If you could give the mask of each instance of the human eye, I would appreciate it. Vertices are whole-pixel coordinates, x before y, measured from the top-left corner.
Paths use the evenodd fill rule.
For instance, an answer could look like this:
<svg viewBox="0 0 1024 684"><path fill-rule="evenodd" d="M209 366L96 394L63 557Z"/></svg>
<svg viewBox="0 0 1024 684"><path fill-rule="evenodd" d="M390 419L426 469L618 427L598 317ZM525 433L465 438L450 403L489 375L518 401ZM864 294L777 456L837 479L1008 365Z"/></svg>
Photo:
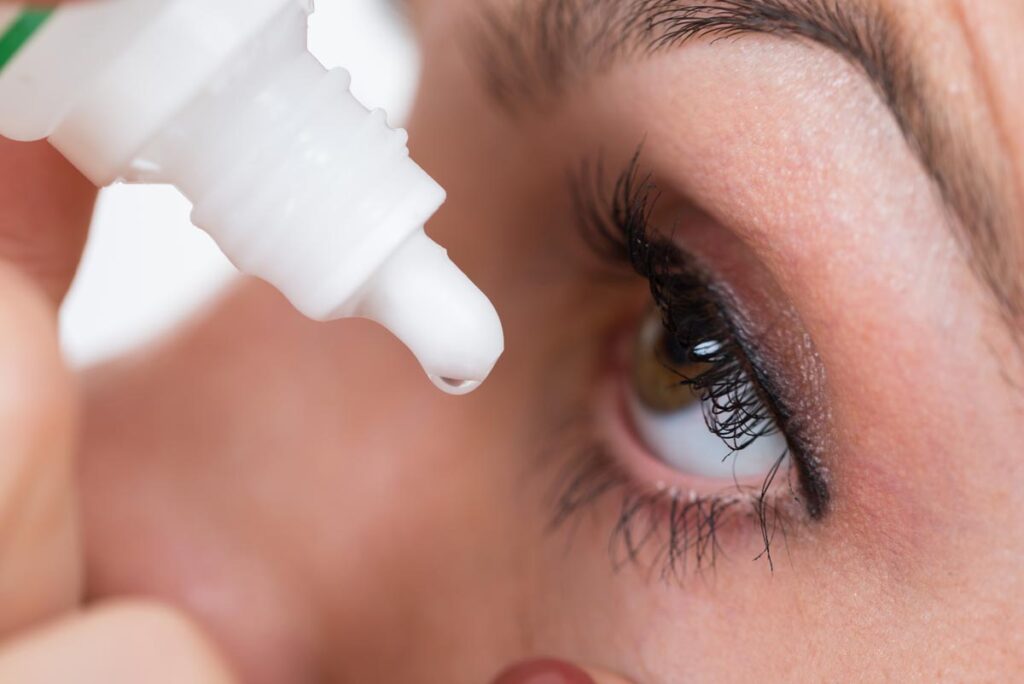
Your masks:
<svg viewBox="0 0 1024 684"><path fill-rule="evenodd" d="M762 543L757 555L772 564L771 545L796 519L815 520L825 515L830 497L826 471L792 397L795 384L784 381L779 363L763 348L773 336L766 326L752 325L734 289L707 263L654 223L660 192L650 176L641 176L638 151L609 190L606 186L602 164L586 165L573 179L574 204L587 244L604 259L616 262L647 282L650 294L644 310L634 313L609 348L609 381L594 416L595 443L574 460L562 479L557 500L556 523L566 523L577 511L615 496L620 502L611 545L614 562L641 560L648 549L672 573L693 554L698 564L712 562L721 545L720 534L754 530Z"/></svg>
<svg viewBox="0 0 1024 684"><path fill-rule="evenodd" d="M728 330L701 330L704 321L685 322L685 332L673 334L663 319L661 309L656 307L639 325L635 335L626 399L627 413L640 440L660 462L685 475L724 482L732 480L738 484L766 476L787 462L788 446L756 384L740 364ZM696 330L700 340L695 342L692 336Z"/></svg>

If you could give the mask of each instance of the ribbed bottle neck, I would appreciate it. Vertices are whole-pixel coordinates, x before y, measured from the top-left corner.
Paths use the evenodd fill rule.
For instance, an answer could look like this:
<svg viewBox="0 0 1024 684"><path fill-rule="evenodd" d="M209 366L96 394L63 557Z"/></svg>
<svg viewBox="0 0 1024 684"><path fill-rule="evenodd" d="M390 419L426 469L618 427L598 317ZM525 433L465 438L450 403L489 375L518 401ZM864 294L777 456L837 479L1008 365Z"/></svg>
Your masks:
<svg viewBox="0 0 1024 684"><path fill-rule="evenodd" d="M317 319L343 315L362 284L433 214L444 200L444 191L409 158L406 132L389 128L383 111L369 111L349 92L350 80L345 70L327 70L304 48L305 22L297 11L285 25L278 25L222 71L187 109L180 113L132 164L130 180L173 183L194 203L193 222L208 232L239 269L274 283L304 313Z"/></svg>

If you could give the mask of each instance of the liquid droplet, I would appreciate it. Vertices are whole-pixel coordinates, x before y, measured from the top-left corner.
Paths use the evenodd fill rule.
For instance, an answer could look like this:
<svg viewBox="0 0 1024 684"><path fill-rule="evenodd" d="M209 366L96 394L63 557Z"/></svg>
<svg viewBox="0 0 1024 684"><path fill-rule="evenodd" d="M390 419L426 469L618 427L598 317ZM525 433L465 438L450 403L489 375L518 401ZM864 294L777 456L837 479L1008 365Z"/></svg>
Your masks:
<svg viewBox="0 0 1024 684"><path fill-rule="evenodd" d="M430 376L431 381L440 389L445 392L452 395L459 396L469 394L478 388L483 383L479 381Z"/></svg>

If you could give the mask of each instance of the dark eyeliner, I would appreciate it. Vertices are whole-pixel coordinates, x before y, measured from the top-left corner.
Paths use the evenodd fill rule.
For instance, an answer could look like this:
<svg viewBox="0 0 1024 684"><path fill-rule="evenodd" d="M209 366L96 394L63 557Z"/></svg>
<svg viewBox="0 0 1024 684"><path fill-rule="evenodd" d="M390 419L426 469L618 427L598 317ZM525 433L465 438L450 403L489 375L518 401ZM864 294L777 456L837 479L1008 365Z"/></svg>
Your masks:
<svg viewBox="0 0 1024 684"><path fill-rule="evenodd" d="M650 178L640 176L639 149L608 193L601 160L583 165L572 179L572 193L584 240L603 260L626 266L649 282L653 302L661 312L666 331L707 370L698 377L679 379L699 392L706 400L705 418L709 428L741 458L743 449L761 437L781 431L789 446L750 501L765 545L762 554L771 563L771 543L777 529L785 530L784 514L769 493L788 454L797 477L799 494L790 484L790 490L812 520L822 519L828 509L830 494L825 470L810 441L804 438L799 422L783 400L781 391L757 353L757 346L733 312L729 293L720 287L693 256L652 229L652 215L660 194ZM713 559L717 549L716 532L737 509L737 496L714 496L685 501L630 486L629 475L620 470L612 457L597 447L564 477L558 518L620 486L624 491L622 508L613 537L629 558L637 559L640 547L655 535L648 508L668 509L668 540L658 552L674 567L684 549L696 549L697 561ZM709 340L719 344L702 345Z"/></svg>

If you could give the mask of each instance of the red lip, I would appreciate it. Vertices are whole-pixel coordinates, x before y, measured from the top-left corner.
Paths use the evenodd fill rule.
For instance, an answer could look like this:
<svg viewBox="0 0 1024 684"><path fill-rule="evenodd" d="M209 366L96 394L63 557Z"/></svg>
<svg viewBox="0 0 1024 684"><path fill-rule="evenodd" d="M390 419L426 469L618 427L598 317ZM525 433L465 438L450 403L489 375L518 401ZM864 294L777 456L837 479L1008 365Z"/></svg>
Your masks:
<svg viewBox="0 0 1024 684"><path fill-rule="evenodd" d="M553 660L538 660L520 664L507 670L496 679L493 684L595 684L594 679L584 671L565 662Z"/></svg>

